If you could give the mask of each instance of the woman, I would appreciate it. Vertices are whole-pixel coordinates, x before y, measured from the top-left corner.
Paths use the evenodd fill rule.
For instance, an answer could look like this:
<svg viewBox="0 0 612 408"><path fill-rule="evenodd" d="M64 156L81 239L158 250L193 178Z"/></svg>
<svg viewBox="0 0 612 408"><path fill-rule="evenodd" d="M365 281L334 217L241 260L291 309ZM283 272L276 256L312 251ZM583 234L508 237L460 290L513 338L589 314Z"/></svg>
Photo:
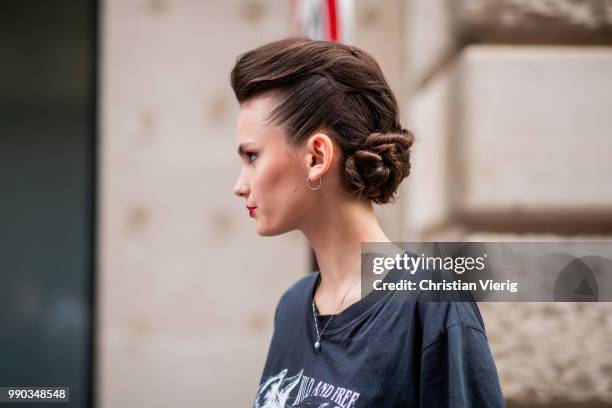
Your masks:
<svg viewBox="0 0 612 408"><path fill-rule="evenodd" d="M237 128L237 146L243 165L234 193L245 199L250 216L255 219L258 234L264 236L276 235L297 229L303 233L315 252L320 271L300 279L281 296L275 312L274 331L254 407L414 407L419 406L490 407L504 406L495 366L489 349L481 316L475 302L390 302L388 296L370 292L362 297L360 281L361 247L362 242L389 242L374 213L372 205L393 202L400 182L410 174L410 149L415 136L400 125L397 101L375 60L362 50L335 42L315 41L305 38L289 38L264 45L239 56L231 74L231 83L240 106Z"/></svg>

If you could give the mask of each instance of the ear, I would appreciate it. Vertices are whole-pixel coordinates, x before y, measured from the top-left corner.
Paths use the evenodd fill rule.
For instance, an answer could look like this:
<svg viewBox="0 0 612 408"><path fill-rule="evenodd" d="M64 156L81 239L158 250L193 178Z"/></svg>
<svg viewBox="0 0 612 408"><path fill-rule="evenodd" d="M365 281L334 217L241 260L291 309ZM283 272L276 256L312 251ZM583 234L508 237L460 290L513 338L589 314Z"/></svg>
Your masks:
<svg viewBox="0 0 612 408"><path fill-rule="evenodd" d="M330 137L325 133L319 132L310 137L307 143L307 167L309 176L312 182L316 184L321 177L327 172L331 165L334 153L334 145Z"/></svg>

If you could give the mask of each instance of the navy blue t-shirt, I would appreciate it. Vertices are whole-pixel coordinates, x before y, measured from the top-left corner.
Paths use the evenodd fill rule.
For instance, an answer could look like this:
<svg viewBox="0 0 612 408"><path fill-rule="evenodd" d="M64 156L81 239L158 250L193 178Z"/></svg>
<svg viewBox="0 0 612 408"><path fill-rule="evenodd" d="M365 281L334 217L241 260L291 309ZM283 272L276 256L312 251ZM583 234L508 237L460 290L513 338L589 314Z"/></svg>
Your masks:
<svg viewBox="0 0 612 408"><path fill-rule="evenodd" d="M320 275L318 271L298 280L283 294L276 308L273 335L253 408L315 407L320 408L450 407L505 407L497 372L487 340L483 321L475 302L396 301L396 293L372 291L333 318L322 335L320 351L314 349L316 333L312 308L313 294ZM402 278L401 274L391 270L383 280L390 281ZM331 315L318 315L319 330L324 327Z"/></svg>

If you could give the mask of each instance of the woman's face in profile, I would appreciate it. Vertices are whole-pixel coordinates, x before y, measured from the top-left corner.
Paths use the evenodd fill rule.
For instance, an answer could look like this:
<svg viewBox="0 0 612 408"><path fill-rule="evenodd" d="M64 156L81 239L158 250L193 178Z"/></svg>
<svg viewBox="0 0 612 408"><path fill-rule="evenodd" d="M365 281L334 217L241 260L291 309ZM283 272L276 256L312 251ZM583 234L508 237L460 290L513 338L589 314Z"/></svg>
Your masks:
<svg viewBox="0 0 612 408"><path fill-rule="evenodd" d="M265 120L271 108L269 98L255 97L244 102L241 106L237 122L237 145L242 168L234 189L235 194L246 199L245 203L250 209L245 208L245 216L250 216L256 220L256 227L258 235L267 236L276 235L296 229L304 219L313 201L313 196L307 193L313 193L306 188L308 154L306 148L294 147L287 144L286 135L280 127L269 124Z"/></svg>

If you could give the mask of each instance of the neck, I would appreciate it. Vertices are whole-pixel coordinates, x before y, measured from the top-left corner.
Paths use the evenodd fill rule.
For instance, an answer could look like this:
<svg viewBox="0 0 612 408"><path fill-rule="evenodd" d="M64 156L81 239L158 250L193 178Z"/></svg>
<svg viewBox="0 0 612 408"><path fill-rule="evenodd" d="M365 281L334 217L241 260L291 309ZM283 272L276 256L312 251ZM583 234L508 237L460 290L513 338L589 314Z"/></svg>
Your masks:
<svg viewBox="0 0 612 408"><path fill-rule="evenodd" d="M322 204L319 211L311 217L305 225L299 228L303 233L313 249L318 263L321 279L317 293L325 294L327 299L339 300L346 292L349 286L355 281L350 293L360 292L360 284L361 246L362 242L390 242L382 229L370 204L352 200L338 205L338 203Z"/></svg>

